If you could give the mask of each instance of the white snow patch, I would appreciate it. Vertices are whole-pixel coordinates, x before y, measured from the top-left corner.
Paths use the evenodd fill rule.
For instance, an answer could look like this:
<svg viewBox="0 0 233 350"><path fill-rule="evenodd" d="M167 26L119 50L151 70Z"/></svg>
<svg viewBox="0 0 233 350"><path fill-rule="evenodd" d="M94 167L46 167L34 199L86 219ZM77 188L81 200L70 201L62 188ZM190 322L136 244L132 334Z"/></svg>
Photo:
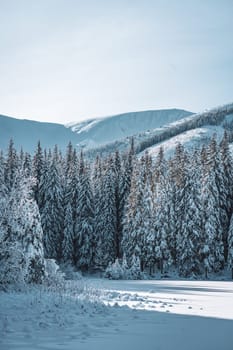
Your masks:
<svg viewBox="0 0 233 350"><path fill-rule="evenodd" d="M185 281L113 281L96 279L88 282L89 287L80 286L80 281L74 283L69 293L65 294L60 292L54 293L43 292L39 289L25 293L0 293L0 350L40 350L45 349L64 350L139 350L143 348L147 350L171 350L175 349L184 350L220 350L232 350L233 338L233 282ZM113 305L107 307L102 304L101 300L107 305Z"/></svg>
<svg viewBox="0 0 233 350"><path fill-rule="evenodd" d="M176 146L178 145L178 143L182 144L186 150L193 150L197 147L209 141L211 137L215 134L218 140L222 139L224 132L224 128L221 126L205 126L207 127L197 128L184 132L176 136L172 137L168 140L157 144L154 146L147 148L146 151L155 159L158 154L159 150L161 146L163 147L165 156L168 158L174 154ZM146 152L144 151L139 155L142 155Z"/></svg>

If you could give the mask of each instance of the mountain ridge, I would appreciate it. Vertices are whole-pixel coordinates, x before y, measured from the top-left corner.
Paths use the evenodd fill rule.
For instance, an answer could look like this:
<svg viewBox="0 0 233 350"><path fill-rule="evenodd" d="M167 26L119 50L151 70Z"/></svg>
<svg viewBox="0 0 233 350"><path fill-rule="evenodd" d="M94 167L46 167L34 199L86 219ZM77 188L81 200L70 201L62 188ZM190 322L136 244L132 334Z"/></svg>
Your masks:
<svg viewBox="0 0 233 350"><path fill-rule="evenodd" d="M142 131L150 129L154 126L163 125L170 120L174 121L183 117L191 114L191 112L175 109L167 110L132 112L108 117L94 118L77 123L73 122L64 125L56 123L35 121L28 119L19 119L3 115L0 115L0 148L5 151L11 138L12 138L17 149L23 148L26 151L33 152L39 139L43 148L52 148L57 144L64 152L69 142L76 146L78 150L85 148L85 146L94 147L102 145L115 140L115 141L128 136L133 136L135 132Z"/></svg>

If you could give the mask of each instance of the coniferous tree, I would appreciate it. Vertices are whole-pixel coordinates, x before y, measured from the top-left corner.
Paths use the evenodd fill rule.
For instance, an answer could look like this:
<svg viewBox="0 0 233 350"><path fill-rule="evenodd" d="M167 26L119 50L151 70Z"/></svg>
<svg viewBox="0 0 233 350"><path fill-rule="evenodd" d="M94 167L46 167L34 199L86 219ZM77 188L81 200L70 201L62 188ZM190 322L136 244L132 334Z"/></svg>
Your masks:
<svg viewBox="0 0 233 350"><path fill-rule="evenodd" d="M203 235L204 233L202 253L204 258L205 277L207 277L208 273L213 271L215 272L219 271L222 266L224 259L223 253L223 249L222 230L220 220L220 209L218 196L218 192L215 181L215 175L211 172L206 179L204 183L203 189L202 200L204 219L204 228Z"/></svg>
<svg viewBox="0 0 233 350"><path fill-rule="evenodd" d="M220 160L222 168L223 174L223 179L224 197L221 204L222 215L221 216L221 223L223 231L223 235L224 253L225 261L227 260L228 252L228 247L227 238L231 217L231 212L233 205L233 180L232 163L232 159L229 148L229 137L227 132L225 130L223 138L220 144Z"/></svg>
<svg viewBox="0 0 233 350"><path fill-rule="evenodd" d="M13 253L12 247L13 248L17 249L17 254L14 256L18 263L23 263L20 267L25 271L24 278L26 282L33 283L42 283L45 273L45 266L42 239L42 231L38 207L33 197L33 180L29 178L26 179L20 178L12 189L9 197L3 222L1 224L1 228L3 232L1 239L4 244L6 244L6 248ZM11 273L19 273L18 267L14 268L15 263L12 259ZM1 261L2 264L7 263L7 261Z"/></svg>
<svg viewBox="0 0 233 350"><path fill-rule="evenodd" d="M18 164L19 166L19 161L16 149L15 149L13 140L11 139L8 146L6 162L5 167L5 185L7 186L8 190L11 190L13 188L19 169Z"/></svg>
<svg viewBox="0 0 233 350"><path fill-rule="evenodd" d="M85 271L89 269L93 265L94 235L94 202L92 190L90 183L90 178L89 174L88 169L84 162L83 154L81 152L79 167L79 197L76 210L77 216L77 220L75 224L74 240L75 258L75 263L77 267Z"/></svg>
<svg viewBox="0 0 233 350"><path fill-rule="evenodd" d="M5 184L4 171L4 158L2 153L0 153L0 223L4 216L6 205L6 201L8 193L8 190Z"/></svg>
<svg viewBox="0 0 233 350"><path fill-rule="evenodd" d="M231 277L233 280L233 215L232 215L229 228L228 235L228 242L227 240L228 248L228 261L227 259L229 269L231 270Z"/></svg>
<svg viewBox="0 0 233 350"><path fill-rule="evenodd" d="M33 158L32 167L32 172L33 176L35 179L36 180L35 187L34 192L35 190L35 199L39 206L39 209L41 209L40 205L39 196L39 190L41 179L44 169L44 161L43 152L41 147L40 140L37 145L37 148L35 154Z"/></svg>
<svg viewBox="0 0 233 350"><path fill-rule="evenodd" d="M74 230L73 213L71 205L71 203L68 203L66 207L64 223L64 236L62 244L62 258L63 262L69 264L73 265L74 263Z"/></svg>
<svg viewBox="0 0 233 350"><path fill-rule="evenodd" d="M117 249L116 249L118 238L116 238L117 225L116 208L116 202L115 173L112 164L112 160L110 157L105 164L105 169L101 169L99 163L98 176L96 173L96 184L97 186L95 192L96 214L95 230L96 234L95 261L96 265L100 267L101 269L105 269L109 264L114 262L117 257Z"/></svg>
<svg viewBox="0 0 233 350"><path fill-rule="evenodd" d="M142 201L143 199L143 187L142 178L139 169L139 165L135 164L132 176L130 192L126 209L126 214L124 226L123 242L122 243L124 252L131 266L132 260L134 255L138 257L141 262L141 268L143 268L143 250L145 237L144 236L145 233L143 229L142 231L143 213Z"/></svg>
<svg viewBox="0 0 233 350"><path fill-rule="evenodd" d="M59 173L58 167L56 161L56 153L51 161L48 165L48 172L44 174L45 176L43 186L44 191L43 196L43 207L41 211L41 216L42 224L44 235L44 240L45 256L48 258L53 258L59 261L62 257L62 252L61 252L63 237L63 205L63 191L61 183L61 179Z"/></svg>
<svg viewBox="0 0 233 350"><path fill-rule="evenodd" d="M184 220L182 227L182 233L180 237L179 271L181 275L187 277L191 275L195 276L201 273L201 260L200 256L202 233L201 190L200 192L201 187L200 183L195 171L190 170L186 178L186 197L187 195L186 210Z"/></svg>
<svg viewBox="0 0 233 350"><path fill-rule="evenodd" d="M119 203L120 223L121 225L120 230L121 234L120 251L120 255L123 256L122 241L123 237L124 225L124 221L126 213L126 208L130 191L131 185L132 176L135 160L135 155L134 140L132 137L129 151L125 154L123 155L121 171L121 175L119 185Z"/></svg>
<svg viewBox="0 0 233 350"><path fill-rule="evenodd" d="M219 153L215 136L214 135L207 149L207 156L206 163L203 170L203 202L204 222L205 248L207 256L204 261L208 261L208 268L206 264L206 276L207 274L207 270L216 272L223 268L224 262L223 228L222 223L226 218L226 212L224 208L224 203L226 199L226 194L224 188L223 173L219 158Z"/></svg>
<svg viewBox="0 0 233 350"><path fill-rule="evenodd" d="M115 236L115 243L116 255L118 258L122 257L121 247L122 235L122 227L123 213L122 209L123 203L122 205L121 188L122 173L121 164L121 159L118 151L116 151L112 166L111 172L112 174L112 180L114 188L115 210L116 219Z"/></svg>

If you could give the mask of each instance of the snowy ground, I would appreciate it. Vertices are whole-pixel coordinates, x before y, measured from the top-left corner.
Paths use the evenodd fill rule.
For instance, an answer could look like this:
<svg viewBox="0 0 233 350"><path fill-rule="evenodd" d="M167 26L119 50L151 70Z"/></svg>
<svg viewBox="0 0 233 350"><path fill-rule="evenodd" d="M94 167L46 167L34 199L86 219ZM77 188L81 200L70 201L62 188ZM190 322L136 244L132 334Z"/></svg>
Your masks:
<svg viewBox="0 0 233 350"><path fill-rule="evenodd" d="M86 281L88 288L80 281L75 282L67 296L61 293L55 294L39 290L29 291L25 293L0 293L0 350L7 350L16 349L23 350L33 349L95 350L115 349L154 350L186 349L193 350L233 350L233 282L179 281L112 281L96 279Z"/></svg>

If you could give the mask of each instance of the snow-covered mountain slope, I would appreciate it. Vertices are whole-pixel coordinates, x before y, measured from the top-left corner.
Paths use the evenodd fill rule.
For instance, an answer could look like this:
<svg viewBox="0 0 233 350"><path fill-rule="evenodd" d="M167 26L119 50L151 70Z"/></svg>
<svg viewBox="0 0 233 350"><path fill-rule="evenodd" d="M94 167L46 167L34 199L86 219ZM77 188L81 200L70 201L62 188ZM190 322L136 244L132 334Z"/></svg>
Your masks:
<svg viewBox="0 0 233 350"><path fill-rule="evenodd" d="M137 133L163 126L168 123L180 120L180 119L188 116L192 113L182 110L173 109L169 110L163 110L128 113L109 117L92 119L78 123L70 123L65 126L60 124L39 122L28 120L22 120L0 115L0 149L6 150L11 137L14 141L15 146L18 150L22 147L25 151L33 152L39 139L43 147L48 148L53 148L56 143L62 151L64 150L70 141L79 149L83 148L85 149L98 147L110 142L119 140L133 135Z"/></svg>
<svg viewBox="0 0 233 350"><path fill-rule="evenodd" d="M40 139L42 147L53 148L56 143L63 151L69 142L70 141L75 145L77 141L77 136L69 129L62 125L53 123L47 123L39 122L28 120L21 120L1 115L0 116L0 149L5 150L7 147L11 138L14 140L15 147L19 150L22 146L25 151L32 152L34 151L37 143Z"/></svg>
<svg viewBox="0 0 233 350"><path fill-rule="evenodd" d="M215 134L218 141L222 139L224 132L224 126L216 126L210 125L201 128L197 128L189 130L171 138L167 140L145 149L145 150L139 154L142 155L146 152L154 158L156 158L159 152L160 147L163 147L166 158L168 158L174 154L176 147L179 143L183 145L186 150L193 150L201 145L207 143Z"/></svg>
<svg viewBox="0 0 233 350"><path fill-rule="evenodd" d="M139 147L143 151L139 154L143 154L146 150L153 158L156 157L161 146L164 148L165 156L170 157L174 153L176 145L180 143L187 149L194 149L203 144L207 143L214 134L219 142L223 136L225 129L233 130L233 104L229 104L227 105L218 107L211 110L200 113L171 124L162 129L161 140L156 135L156 129L154 132L154 142L152 137L142 143ZM171 133L170 137L167 139L165 135ZM153 144L150 148L146 145L151 143Z"/></svg>
<svg viewBox="0 0 233 350"><path fill-rule="evenodd" d="M13 138L16 148L20 149L22 146L25 151L33 152L36 146L37 141L40 140L43 147L53 148L56 143L62 151L65 149L70 140L76 146L78 150L84 149L86 155L93 159L98 154L104 156L117 150L123 151L128 149L132 135L135 141L136 153L142 154L147 150L155 157L160 146L163 145L168 156L174 151L175 145L179 142L190 148L206 142L215 133L221 138L225 127L230 125L233 130L233 103L195 114L182 110L176 109L127 113L109 117L93 119L78 123L70 123L65 126L53 123L44 123L27 120L20 120L0 115L0 149L6 150L10 138Z"/></svg>
<svg viewBox="0 0 233 350"><path fill-rule="evenodd" d="M215 133L221 137L225 127L229 127L233 128L233 103L205 111L202 113L194 114L171 123L169 123L161 127L138 133L134 135L134 141L137 154L143 153L145 150L149 149L151 153L156 154L156 150L158 150L160 145L162 145L169 150L168 155L169 155L176 144L180 142L189 146L189 147L193 147L208 141L209 138ZM125 150L129 148L130 138L128 137L88 151L86 154L93 158L98 154L104 156L116 150Z"/></svg>
<svg viewBox="0 0 233 350"><path fill-rule="evenodd" d="M142 132L164 126L169 123L177 121L192 114L193 113L178 109L170 109L166 110L156 110L137 112L128 113L102 118L93 119L78 123L73 122L65 125L78 135L78 146L82 147L85 149L91 149L119 140L129 137Z"/></svg>

